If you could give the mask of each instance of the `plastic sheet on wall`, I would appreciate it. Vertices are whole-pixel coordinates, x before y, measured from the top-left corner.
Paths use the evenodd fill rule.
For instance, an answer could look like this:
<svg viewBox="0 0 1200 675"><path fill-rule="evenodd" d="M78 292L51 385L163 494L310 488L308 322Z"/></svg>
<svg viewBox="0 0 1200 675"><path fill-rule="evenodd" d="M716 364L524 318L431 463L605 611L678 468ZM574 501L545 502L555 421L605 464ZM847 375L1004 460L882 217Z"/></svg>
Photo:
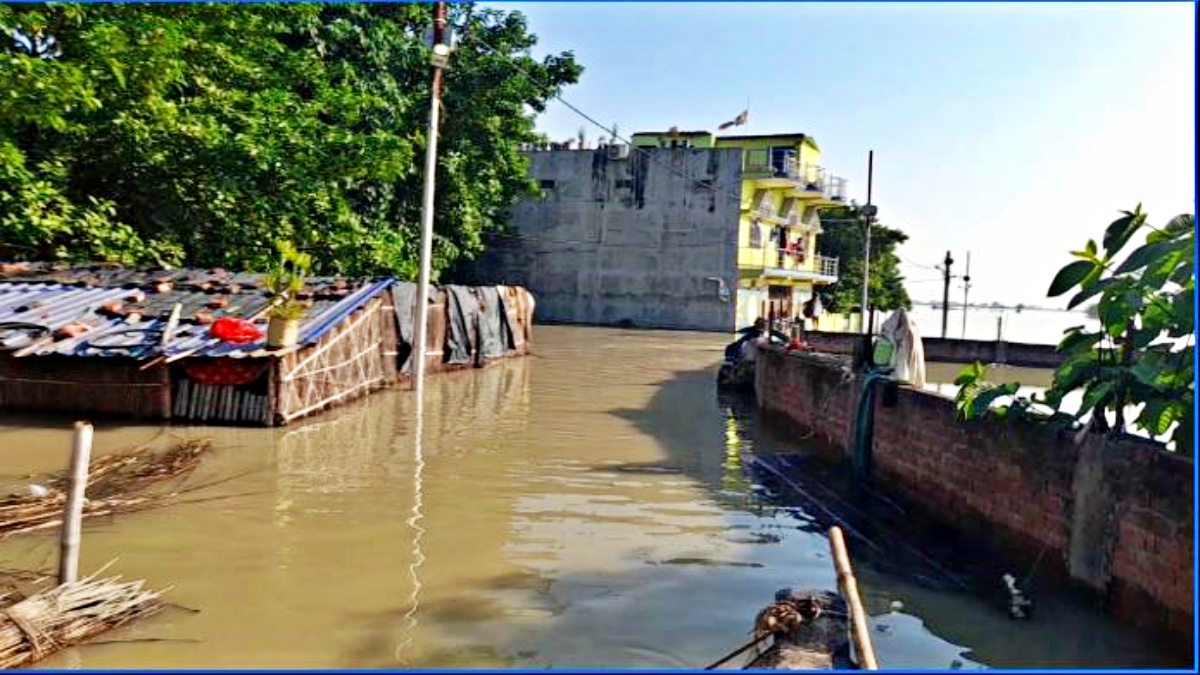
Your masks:
<svg viewBox="0 0 1200 675"><path fill-rule="evenodd" d="M476 348L475 339L480 311L479 301L470 287L453 285L449 285L445 287L449 297L447 308L447 328L445 350L445 363L457 365L473 363Z"/></svg>
<svg viewBox="0 0 1200 675"><path fill-rule="evenodd" d="M491 286L475 288L479 304L478 331L478 353L481 359L490 359L502 357L508 353L511 343L511 331L508 326L507 319L498 289Z"/></svg>
<svg viewBox="0 0 1200 675"><path fill-rule="evenodd" d="M397 328L400 368L401 373L411 373L412 365L411 355L415 338L414 332L416 308L415 301L417 285L410 282L397 282L392 285L391 291Z"/></svg>
<svg viewBox="0 0 1200 675"><path fill-rule="evenodd" d="M411 356L415 339L415 326L418 309L415 303L417 284L410 282L396 282L391 285L391 290L397 327L400 368L400 373L409 374L412 370L412 361ZM440 346L441 328L438 324L436 309L441 293L438 288L431 286L428 297L431 304L430 311L430 329L427 335L427 348L434 350Z"/></svg>
<svg viewBox="0 0 1200 675"><path fill-rule="evenodd" d="M509 330L508 339L509 349L518 350L525 344L525 328L523 322L519 287L499 286L497 290L500 297L505 315L505 323Z"/></svg>

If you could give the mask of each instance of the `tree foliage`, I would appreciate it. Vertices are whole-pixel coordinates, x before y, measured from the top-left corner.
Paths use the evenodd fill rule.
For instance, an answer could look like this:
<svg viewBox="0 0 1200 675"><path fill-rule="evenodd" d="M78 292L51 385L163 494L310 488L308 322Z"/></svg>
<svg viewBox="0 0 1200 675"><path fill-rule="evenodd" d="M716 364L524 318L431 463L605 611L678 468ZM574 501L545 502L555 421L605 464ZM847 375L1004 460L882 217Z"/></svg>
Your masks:
<svg viewBox="0 0 1200 675"><path fill-rule="evenodd" d="M1161 228L1150 226L1140 206L1108 225L1100 245L1090 239L1082 249L1071 253L1077 260L1063 267L1052 281L1047 295L1056 297L1071 293L1068 309L1099 298L1095 309L1101 328L1092 332L1082 325L1066 331L1058 349L1065 357L1043 398L1012 398L1009 405L997 409L1002 415L1015 411L1060 423L1079 423L1085 419L1096 431L1124 434L1130 421L1126 419L1127 409L1137 408L1131 425L1151 437L1162 437L1169 432L1176 452L1193 453L1195 252L1195 224L1193 215L1178 215ZM1016 394L1015 383L999 386L986 383L986 371L976 364L960 374L959 410L966 417L982 416L994 401ZM1074 391L1082 394L1077 411L1065 413L1060 410L1065 397ZM1140 232L1147 232L1143 243L1123 257L1121 252Z"/></svg>
<svg viewBox="0 0 1200 675"><path fill-rule="evenodd" d="M0 245L31 258L144 262L264 269L275 259L275 241L288 240L312 254L317 273L415 275L430 83L431 5L122 5L0 6L0 176ZM569 52L536 60L528 54L535 41L521 14L455 4L449 18L460 39L445 76L435 227L435 272L480 249L482 233L499 224L509 204L532 187L519 145L534 139L533 114L582 72Z"/></svg>
<svg viewBox="0 0 1200 675"><path fill-rule="evenodd" d="M821 211L824 233L819 236L817 246L819 255L839 258L839 281L835 284L820 288L818 292L825 306L834 311L844 312L861 306L865 226L857 204ZM872 227L869 291L871 303L879 310L911 309L912 304L899 269L899 259L895 253L896 247L909 239L905 232L876 223Z"/></svg>

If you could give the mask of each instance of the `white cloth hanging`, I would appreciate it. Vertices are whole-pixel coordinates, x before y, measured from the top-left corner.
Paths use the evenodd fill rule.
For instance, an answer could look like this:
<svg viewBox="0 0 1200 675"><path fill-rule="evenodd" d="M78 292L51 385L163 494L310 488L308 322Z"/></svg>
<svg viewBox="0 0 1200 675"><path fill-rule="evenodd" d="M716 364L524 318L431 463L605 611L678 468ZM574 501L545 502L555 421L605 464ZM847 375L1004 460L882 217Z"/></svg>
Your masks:
<svg viewBox="0 0 1200 675"><path fill-rule="evenodd" d="M892 313L880 328L880 334L892 341L895 346L892 361L895 376L900 382L905 382L918 389L923 388L925 384L925 362L922 341L915 322L908 316L905 310L901 308Z"/></svg>

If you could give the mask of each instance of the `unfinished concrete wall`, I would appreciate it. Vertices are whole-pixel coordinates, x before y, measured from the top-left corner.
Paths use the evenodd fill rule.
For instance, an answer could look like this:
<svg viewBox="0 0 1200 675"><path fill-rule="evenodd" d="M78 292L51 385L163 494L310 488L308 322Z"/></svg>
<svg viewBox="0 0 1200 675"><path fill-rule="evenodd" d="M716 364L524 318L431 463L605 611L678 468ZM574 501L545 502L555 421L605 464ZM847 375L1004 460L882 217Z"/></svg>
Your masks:
<svg viewBox="0 0 1200 675"><path fill-rule="evenodd" d="M1055 345L1051 345L928 337L922 337L924 355L927 361L953 363L1000 363L1017 366L1037 368L1056 368L1065 360ZM861 334L818 331L806 331L804 338L817 352L847 355L853 354L855 346L862 338Z"/></svg>
<svg viewBox="0 0 1200 675"><path fill-rule="evenodd" d="M511 233L491 238L487 252L463 273L469 282L525 286L538 297L538 321L609 325L628 323L641 327L726 331L734 329L737 227L740 209L741 150L667 149L631 152L627 159L611 159L607 149L530 152L532 176L542 188L542 198L525 199L512 208ZM722 282L730 295L721 296Z"/></svg>
<svg viewBox="0 0 1200 675"><path fill-rule="evenodd" d="M954 528L981 537L1018 560L1040 560L1039 574L1056 573L1096 592L1119 618L1163 634L1177 649L1190 651L1193 625L1193 462L1147 442L1117 441L1094 436L1078 446L1070 434L1050 435L1029 422L987 420L966 423L957 419L952 399L901 386L894 405L886 406L876 397L872 459L876 482ZM853 456L850 440L862 381L833 357L792 353L768 347L758 358L755 386L760 406L825 443L825 450L846 461Z"/></svg>

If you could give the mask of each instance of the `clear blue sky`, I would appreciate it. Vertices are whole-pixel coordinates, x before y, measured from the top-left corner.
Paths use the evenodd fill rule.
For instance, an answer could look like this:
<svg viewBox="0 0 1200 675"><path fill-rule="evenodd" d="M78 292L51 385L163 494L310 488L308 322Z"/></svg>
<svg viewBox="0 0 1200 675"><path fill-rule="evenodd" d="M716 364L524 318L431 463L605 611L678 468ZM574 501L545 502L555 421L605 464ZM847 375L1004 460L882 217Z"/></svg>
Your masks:
<svg viewBox="0 0 1200 675"><path fill-rule="evenodd" d="M524 12L539 40L536 54L572 50L586 69L580 83L566 90L563 97L607 125L616 123L622 136L644 129L712 129L750 105L750 123L739 133L807 132L819 142L825 167L850 179L851 196L865 202L867 150L876 155L874 196L883 222L902 228L912 239L900 249L914 298L940 298L939 272L928 269L952 249L959 274L966 251L972 251L973 300L1050 303L1044 296L1052 276L1088 238L1099 238L1118 211L1142 202L1155 222L1195 209L1195 5L1188 3L957 4L953 3L568 3L489 3ZM604 134L556 102L539 120L539 128L558 140L574 137L583 124L591 140Z"/></svg>

